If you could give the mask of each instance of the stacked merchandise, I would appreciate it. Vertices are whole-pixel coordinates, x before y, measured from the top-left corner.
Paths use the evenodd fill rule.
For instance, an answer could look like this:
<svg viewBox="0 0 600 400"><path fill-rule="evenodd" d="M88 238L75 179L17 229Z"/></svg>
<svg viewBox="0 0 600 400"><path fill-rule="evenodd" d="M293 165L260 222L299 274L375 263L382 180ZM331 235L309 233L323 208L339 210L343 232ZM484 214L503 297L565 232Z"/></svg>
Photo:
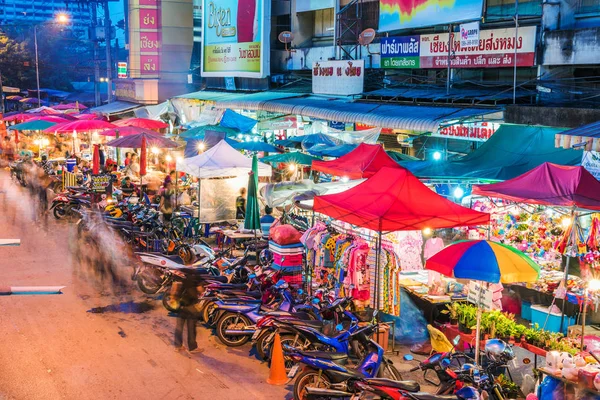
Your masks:
<svg viewBox="0 0 600 400"><path fill-rule="evenodd" d="M291 285L302 285L303 256L304 248L303 243L295 243L283 245L278 244L273 241L269 241L269 249L273 254L273 262L272 266L274 269L282 271L282 279Z"/></svg>

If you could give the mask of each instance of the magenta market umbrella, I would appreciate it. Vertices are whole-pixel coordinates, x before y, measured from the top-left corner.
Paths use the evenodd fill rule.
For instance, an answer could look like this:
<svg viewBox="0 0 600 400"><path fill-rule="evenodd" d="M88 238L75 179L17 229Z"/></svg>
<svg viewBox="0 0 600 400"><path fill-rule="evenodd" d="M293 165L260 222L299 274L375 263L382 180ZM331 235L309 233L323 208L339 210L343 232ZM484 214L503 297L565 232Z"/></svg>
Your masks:
<svg viewBox="0 0 600 400"><path fill-rule="evenodd" d="M117 127L115 125L105 121L97 120L77 120L66 123L57 125L53 127L46 129L45 132L52 133L61 133L84 132L97 131L109 129Z"/></svg>
<svg viewBox="0 0 600 400"><path fill-rule="evenodd" d="M180 146L177 142L173 141L155 133L139 133L133 135L127 136L109 141L106 145L119 148L141 148L144 137L148 147L165 148L175 148Z"/></svg>
<svg viewBox="0 0 600 400"><path fill-rule="evenodd" d="M119 126L119 127L106 130L98 133L99 135L108 136L122 137L134 135L143 133L151 135L162 136L162 135L154 131L147 129L134 126Z"/></svg>

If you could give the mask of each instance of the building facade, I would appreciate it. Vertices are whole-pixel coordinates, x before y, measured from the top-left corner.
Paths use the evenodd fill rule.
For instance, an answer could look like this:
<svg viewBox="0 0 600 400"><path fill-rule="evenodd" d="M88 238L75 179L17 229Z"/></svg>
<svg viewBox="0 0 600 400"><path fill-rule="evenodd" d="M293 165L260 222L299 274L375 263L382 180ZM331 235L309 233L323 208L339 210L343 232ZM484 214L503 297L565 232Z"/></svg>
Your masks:
<svg viewBox="0 0 600 400"><path fill-rule="evenodd" d="M91 20L91 11L88 2L82 2L59 0L0 0L0 26L5 25L20 25L25 24L30 25L51 22L55 18L57 14L66 13L70 16L70 23L78 36L87 36Z"/></svg>

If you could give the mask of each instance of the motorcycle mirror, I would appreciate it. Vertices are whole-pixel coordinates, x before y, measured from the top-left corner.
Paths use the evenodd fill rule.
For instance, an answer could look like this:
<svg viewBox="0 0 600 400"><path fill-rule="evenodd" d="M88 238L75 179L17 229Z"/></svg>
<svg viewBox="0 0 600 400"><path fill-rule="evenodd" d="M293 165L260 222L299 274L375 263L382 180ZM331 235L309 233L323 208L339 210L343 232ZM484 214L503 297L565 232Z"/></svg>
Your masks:
<svg viewBox="0 0 600 400"><path fill-rule="evenodd" d="M453 340L453 344L456 346L460 342L461 338L460 334L459 336L458 334Z"/></svg>
<svg viewBox="0 0 600 400"><path fill-rule="evenodd" d="M403 357L404 360L407 361L413 361L414 359L414 357L410 354L405 354Z"/></svg>
<svg viewBox="0 0 600 400"><path fill-rule="evenodd" d="M319 302L320 302L318 298L313 298L312 303L315 304L319 304Z"/></svg>
<svg viewBox="0 0 600 400"><path fill-rule="evenodd" d="M445 368L449 367L451 363L450 359L446 358L444 358L441 363L443 365L441 366Z"/></svg>
<svg viewBox="0 0 600 400"><path fill-rule="evenodd" d="M523 364L527 365L530 364L531 360L528 358L524 358L523 360Z"/></svg>
<svg viewBox="0 0 600 400"><path fill-rule="evenodd" d="M298 295L300 295L304 294L304 291L301 289L300 288L297 292Z"/></svg>
<svg viewBox="0 0 600 400"><path fill-rule="evenodd" d="M251 280L252 279L256 278L256 274L251 274L248 276Z"/></svg>
<svg viewBox="0 0 600 400"><path fill-rule="evenodd" d="M343 325L341 324L337 324L335 328L337 332L338 331L339 332L343 330Z"/></svg>
<svg viewBox="0 0 600 400"><path fill-rule="evenodd" d="M373 317L377 316L379 311L380 310L374 310L373 315Z"/></svg>

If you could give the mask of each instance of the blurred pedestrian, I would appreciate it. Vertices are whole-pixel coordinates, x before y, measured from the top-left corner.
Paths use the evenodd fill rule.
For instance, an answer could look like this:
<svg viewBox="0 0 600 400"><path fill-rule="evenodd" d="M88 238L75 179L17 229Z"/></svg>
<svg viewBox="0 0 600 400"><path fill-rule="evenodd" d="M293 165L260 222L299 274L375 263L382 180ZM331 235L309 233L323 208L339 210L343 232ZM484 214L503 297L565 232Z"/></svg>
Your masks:
<svg viewBox="0 0 600 400"><path fill-rule="evenodd" d="M177 319L174 337L174 342L175 350L179 351L183 349L183 332L184 326L187 326L187 348L190 353L202 353L204 350L198 347L196 336L196 325L199 315L194 305L198 302L198 293L195 280L191 278L188 278L184 280L182 287L181 305L177 315Z"/></svg>
<svg viewBox="0 0 600 400"><path fill-rule="evenodd" d="M246 199L245 197L246 193L246 189L247 188L243 187L240 190L240 194L236 199L236 219L240 220L245 218L246 206Z"/></svg>

